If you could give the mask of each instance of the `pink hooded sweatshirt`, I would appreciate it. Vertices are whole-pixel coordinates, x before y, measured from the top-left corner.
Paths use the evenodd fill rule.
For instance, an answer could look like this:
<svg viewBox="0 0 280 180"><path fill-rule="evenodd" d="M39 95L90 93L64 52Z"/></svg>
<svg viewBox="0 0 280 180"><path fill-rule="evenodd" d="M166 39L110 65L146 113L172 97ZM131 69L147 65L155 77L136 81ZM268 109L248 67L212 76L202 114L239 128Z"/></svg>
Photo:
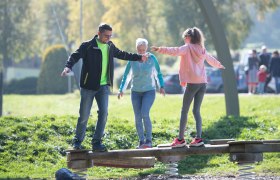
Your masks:
<svg viewBox="0 0 280 180"><path fill-rule="evenodd" d="M218 68L222 68L222 66L220 62L212 56L207 53L206 49L201 46L197 44L185 44L185 45L178 47L160 47L158 48L157 52L174 56L181 56L180 66L179 70L179 74L180 84L184 86L187 83L191 83L195 84L202 83L207 83L207 78L204 63L205 59L211 66Z"/></svg>

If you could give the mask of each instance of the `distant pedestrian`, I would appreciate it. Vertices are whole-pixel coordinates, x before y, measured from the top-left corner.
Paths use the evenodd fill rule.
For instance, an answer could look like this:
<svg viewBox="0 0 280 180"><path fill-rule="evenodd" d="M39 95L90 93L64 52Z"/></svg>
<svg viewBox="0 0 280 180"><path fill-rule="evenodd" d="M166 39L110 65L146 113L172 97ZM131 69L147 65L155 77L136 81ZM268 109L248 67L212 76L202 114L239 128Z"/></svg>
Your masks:
<svg viewBox="0 0 280 180"><path fill-rule="evenodd" d="M270 65L271 53L270 54L267 50L267 47L266 46L262 46L262 51L259 56L260 61L259 64L259 68L261 65L265 65L267 69L266 71L268 75L266 79L265 85L264 88L264 92L266 92L267 86L271 80L271 76L269 74Z"/></svg>
<svg viewBox="0 0 280 180"><path fill-rule="evenodd" d="M276 49L276 51L274 51L272 55L270 67L271 67L270 69L270 73L272 77L273 77L275 81L276 93L279 94L280 92L280 60L279 53Z"/></svg>
<svg viewBox="0 0 280 180"><path fill-rule="evenodd" d="M260 94L264 94L265 83L267 78L267 73L266 71L267 69L265 65L261 65L260 67L257 76L258 74L258 93Z"/></svg>
<svg viewBox="0 0 280 180"><path fill-rule="evenodd" d="M159 53L166 54L174 56L181 56L180 68L179 73L180 82L181 86L186 87L183 99L183 105L181 111L180 125L179 132L179 136L175 138L171 145L173 147L182 147L186 145L186 142L184 138L184 134L187 122L187 118L190 106L194 99L193 108L193 113L196 123L196 136L189 145L192 146L200 146L204 144L202 137L202 119L200 113L200 109L202 102L206 89L207 78L205 68L204 62L205 60L212 66L217 68L226 69L220 62L210 55L209 55L204 46L204 38L203 34L199 28L193 27L194 28L189 28L184 31L182 37L185 43L185 44L179 47L160 47L152 46L151 49Z"/></svg>
<svg viewBox="0 0 280 180"><path fill-rule="evenodd" d="M258 83L257 75L259 67L259 60L257 56L257 52L256 50L252 50L252 52L249 58L248 59L248 93L251 94L255 94L256 92L257 83Z"/></svg>

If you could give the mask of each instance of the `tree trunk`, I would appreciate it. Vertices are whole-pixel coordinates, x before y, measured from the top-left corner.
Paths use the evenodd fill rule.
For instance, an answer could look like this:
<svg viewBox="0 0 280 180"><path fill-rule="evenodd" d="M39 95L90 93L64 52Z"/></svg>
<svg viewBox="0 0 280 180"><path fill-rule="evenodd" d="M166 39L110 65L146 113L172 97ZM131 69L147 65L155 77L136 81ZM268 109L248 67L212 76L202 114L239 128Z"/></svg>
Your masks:
<svg viewBox="0 0 280 180"><path fill-rule="evenodd" d="M223 80L225 97L226 103L226 109L227 115L240 116L239 105L238 95L236 83L233 83L236 81L233 67L233 63L230 54L229 50L228 45L224 31L224 27L222 25L218 15L212 1L210 0L197 0L196 2L198 3L209 27L211 34L213 37L214 45L219 59L226 68L226 70L222 72L222 76Z"/></svg>

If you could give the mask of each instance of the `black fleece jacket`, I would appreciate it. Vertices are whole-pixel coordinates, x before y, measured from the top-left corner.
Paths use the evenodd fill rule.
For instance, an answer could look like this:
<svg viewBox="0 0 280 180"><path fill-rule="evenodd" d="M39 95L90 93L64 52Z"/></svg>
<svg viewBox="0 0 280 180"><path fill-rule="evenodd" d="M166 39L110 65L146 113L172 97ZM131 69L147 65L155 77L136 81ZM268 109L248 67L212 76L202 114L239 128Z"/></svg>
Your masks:
<svg viewBox="0 0 280 180"><path fill-rule="evenodd" d="M80 47L73 53L70 56L67 61L65 66L72 69L73 65L81 59L83 60L83 66L82 64L80 83L81 88L92 90L98 90L100 86L100 82L102 69L102 53L98 46L96 40L97 34L93 39L82 43ZM129 53L118 49L110 40L107 44L108 44L109 48L108 52L109 54L108 69L107 74L108 84L113 88L114 69L114 65L113 61L115 57L119 59L134 61L141 61L142 56L138 54L133 53Z"/></svg>

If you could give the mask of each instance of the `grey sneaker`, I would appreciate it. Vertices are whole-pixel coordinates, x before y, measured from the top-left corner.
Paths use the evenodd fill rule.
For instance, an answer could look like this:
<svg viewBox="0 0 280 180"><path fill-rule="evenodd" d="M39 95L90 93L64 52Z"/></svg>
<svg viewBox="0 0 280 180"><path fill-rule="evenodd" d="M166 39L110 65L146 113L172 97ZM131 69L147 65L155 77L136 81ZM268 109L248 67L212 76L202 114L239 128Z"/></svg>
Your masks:
<svg viewBox="0 0 280 180"><path fill-rule="evenodd" d="M139 141L139 145L135 148L138 149L143 149L142 146L146 143L143 141Z"/></svg>
<svg viewBox="0 0 280 180"><path fill-rule="evenodd" d="M139 149L153 148L152 147L152 142L150 140L146 140L146 142L140 146L139 145Z"/></svg>
<svg viewBox="0 0 280 180"><path fill-rule="evenodd" d="M152 141L150 140L146 140L145 146L147 147L145 148L152 148Z"/></svg>

